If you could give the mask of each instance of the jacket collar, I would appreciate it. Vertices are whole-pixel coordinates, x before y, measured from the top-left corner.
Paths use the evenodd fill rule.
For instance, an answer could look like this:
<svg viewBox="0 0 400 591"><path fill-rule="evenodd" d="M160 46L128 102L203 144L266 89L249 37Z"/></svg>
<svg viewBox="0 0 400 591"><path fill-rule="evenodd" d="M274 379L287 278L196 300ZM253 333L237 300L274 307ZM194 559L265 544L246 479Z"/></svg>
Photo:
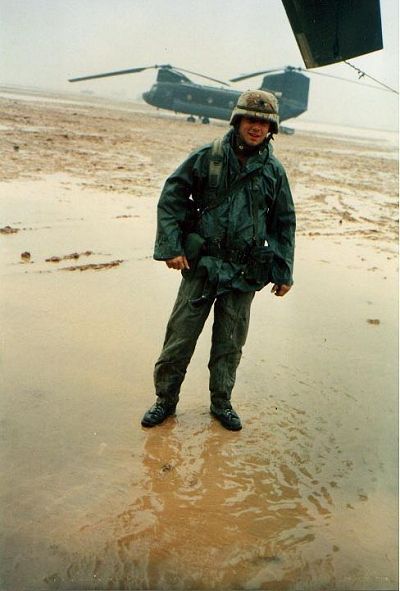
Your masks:
<svg viewBox="0 0 400 591"><path fill-rule="evenodd" d="M246 162L245 167L246 171L251 171L264 165L272 153L272 146L268 143L264 142L259 150L255 151L253 155L249 156ZM236 157L234 149L236 137L236 133L233 128L228 131L223 140L223 144L227 150L230 158Z"/></svg>

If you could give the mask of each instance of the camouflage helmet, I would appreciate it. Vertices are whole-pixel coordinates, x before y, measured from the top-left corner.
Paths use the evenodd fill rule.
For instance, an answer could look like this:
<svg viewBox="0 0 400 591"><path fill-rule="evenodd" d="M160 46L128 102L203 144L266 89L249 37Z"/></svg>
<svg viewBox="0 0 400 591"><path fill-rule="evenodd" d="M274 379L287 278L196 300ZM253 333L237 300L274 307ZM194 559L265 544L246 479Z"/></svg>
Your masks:
<svg viewBox="0 0 400 591"><path fill-rule="evenodd" d="M261 90L250 90L241 94L236 105L231 114L230 124L234 125L238 118L243 116L254 117L269 121L271 124L271 133L278 133L279 120L278 109L278 102L276 96L272 93Z"/></svg>

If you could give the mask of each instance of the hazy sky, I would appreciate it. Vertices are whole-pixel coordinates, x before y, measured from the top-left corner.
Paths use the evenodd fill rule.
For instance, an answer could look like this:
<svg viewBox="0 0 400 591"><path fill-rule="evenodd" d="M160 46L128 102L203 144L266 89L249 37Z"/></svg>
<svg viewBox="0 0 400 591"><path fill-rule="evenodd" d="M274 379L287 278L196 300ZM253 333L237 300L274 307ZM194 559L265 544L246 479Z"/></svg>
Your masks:
<svg viewBox="0 0 400 591"><path fill-rule="evenodd" d="M226 80L242 73L288 65L305 67L283 7L281 0L0 0L0 84L22 85L77 92L86 89L102 95L135 98L150 87L155 79L154 71L87 82L72 85L66 81L71 77L147 65L168 63ZM398 95L311 75L309 111L300 117L306 121L331 122L335 124L392 129L398 127ZM384 49L350 61L369 74L398 89L399 54L398 33L399 25L398 0L381 0ZM316 70L356 80L358 76L344 63ZM258 87L263 80L259 77L233 85L239 90Z"/></svg>

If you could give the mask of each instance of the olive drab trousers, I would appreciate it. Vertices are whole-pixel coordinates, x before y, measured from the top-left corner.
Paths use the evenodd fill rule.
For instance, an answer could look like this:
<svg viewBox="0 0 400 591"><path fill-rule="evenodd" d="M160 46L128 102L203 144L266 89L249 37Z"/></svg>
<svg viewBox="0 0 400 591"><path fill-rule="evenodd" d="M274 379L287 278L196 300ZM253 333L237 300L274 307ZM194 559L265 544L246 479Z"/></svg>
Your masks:
<svg viewBox="0 0 400 591"><path fill-rule="evenodd" d="M251 305L255 292L232 291L216 296L215 289L209 285L206 277L195 274L182 280L174 307L167 326L165 339L162 351L155 365L154 374L155 389L158 401L173 405L178 402L180 389L199 336L214 304L214 320L212 330L212 342L208 367L210 374L209 385L211 401L215 407L222 408L229 405L238 367L248 332Z"/></svg>

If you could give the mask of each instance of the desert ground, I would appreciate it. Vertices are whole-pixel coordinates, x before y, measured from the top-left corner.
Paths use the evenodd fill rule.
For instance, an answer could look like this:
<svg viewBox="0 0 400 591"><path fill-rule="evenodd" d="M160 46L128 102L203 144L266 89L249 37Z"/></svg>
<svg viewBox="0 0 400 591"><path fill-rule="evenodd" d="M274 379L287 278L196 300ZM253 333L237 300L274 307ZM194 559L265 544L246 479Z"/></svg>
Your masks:
<svg viewBox="0 0 400 591"><path fill-rule="evenodd" d="M395 145L382 139L307 132L276 136L273 149L288 171L298 216L294 289L284 298L275 298L267 287L255 296L250 329L232 400L244 423L242 432L228 432L210 416L207 366L212 318L201 336L185 382L176 416L150 431L140 427L141 416L153 401L152 373L180 279L179 273L152 259L158 195L166 177L193 148L227 132L227 123L189 124L183 116L158 112L142 105L49 94L16 93L4 88L0 95L0 139L2 162L0 174L1 464L1 591L71 590L267 590L276 591L378 590L398 589L398 539L397 406L398 380L398 153Z"/></svg>

